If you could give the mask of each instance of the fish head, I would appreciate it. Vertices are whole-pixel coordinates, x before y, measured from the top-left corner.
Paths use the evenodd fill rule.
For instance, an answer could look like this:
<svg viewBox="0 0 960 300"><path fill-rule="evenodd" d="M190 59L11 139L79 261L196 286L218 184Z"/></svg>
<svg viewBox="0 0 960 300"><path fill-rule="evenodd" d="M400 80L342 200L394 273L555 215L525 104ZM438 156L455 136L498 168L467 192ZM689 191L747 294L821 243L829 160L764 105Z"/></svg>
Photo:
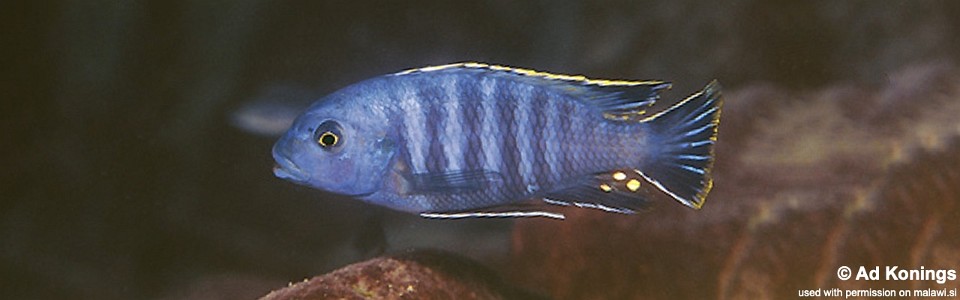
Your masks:
<svg viewBox="0 0 960 300"><path fill-rule="evenodd" d="M272 154L277 164L273 171L277 177L315 188L339 194L357 197L362 197L377 192L382 186L386 171L396 151L394 141L389 134L389 126L378 109L363 99L356 99L355 95L346 95L342 92L330 96L315 103L296 119L288 130L273 147Z"/></svg>

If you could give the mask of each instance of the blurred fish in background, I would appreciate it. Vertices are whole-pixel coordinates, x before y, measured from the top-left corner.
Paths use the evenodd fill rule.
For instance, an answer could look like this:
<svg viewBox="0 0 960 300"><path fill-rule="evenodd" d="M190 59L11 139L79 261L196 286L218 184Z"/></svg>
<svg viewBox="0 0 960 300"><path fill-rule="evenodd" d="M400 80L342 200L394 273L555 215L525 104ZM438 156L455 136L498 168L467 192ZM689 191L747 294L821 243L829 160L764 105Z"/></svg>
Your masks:
<svg viewBox="0 0 960 300"><path fill-rule="evenodd" d="M957 282L901 281L839 281L834 274L840 265L899 265L904 268L956 268L960 263L957 156L960 41L960 4L949 1L900 2L824 1L777 2L745 0L718 3L697 1L425 1L419 2L345 1L131 1L102 3L75 0L5 1L0 6L3 77L0 84L3 171L0 176L0 290L7 299L184 299L253 298L296 281L386 253L415 248L440 248L489 266L508 283L557 299L792 299L799 288L860 288L876 283L883 288L957 288ZM567 220L426 220L278 181L270 173L273 124L244 116L244 104L271 98L270 85L302 87L322 95L362 79L414 66L476 60L606 78L670 78L676 91L695 91L715 77L723 82L725 102L709 209L694 212L679 205L652 205L649 212L626 216L582 209L566 210ZM673 100L686 95L664 94Z"/></svg>
<svg viewBox="0 0 960 300"><path fill-rule="evenodd" d="M265 88L252 98L232 110L230 117L230 124L236 128L253 134L268 137L276 137L281 135L289 128L293 121L309 104L311 100L317 98L317 93L306 88L280 84L274 84Z"/></svg>

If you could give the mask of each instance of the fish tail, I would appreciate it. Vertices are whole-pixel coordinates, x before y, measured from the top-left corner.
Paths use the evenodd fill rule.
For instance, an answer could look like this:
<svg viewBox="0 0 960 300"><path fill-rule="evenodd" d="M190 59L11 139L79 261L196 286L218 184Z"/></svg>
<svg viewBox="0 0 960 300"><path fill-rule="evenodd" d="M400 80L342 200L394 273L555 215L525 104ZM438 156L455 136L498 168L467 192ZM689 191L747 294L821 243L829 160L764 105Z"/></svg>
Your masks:
<svg viewBox="0 0 960 300"><path fill-rule="evenodd" d="M701 208L707 195L712 187L711 173L714 160L714 145L716 140L722 102L719 83L714 79L701 91L694 94L666 110L643 120L653 132L651 139L654 143L648 144L648 155L641 162L636 172L655 187L686 206L697 209Z"/></svg>

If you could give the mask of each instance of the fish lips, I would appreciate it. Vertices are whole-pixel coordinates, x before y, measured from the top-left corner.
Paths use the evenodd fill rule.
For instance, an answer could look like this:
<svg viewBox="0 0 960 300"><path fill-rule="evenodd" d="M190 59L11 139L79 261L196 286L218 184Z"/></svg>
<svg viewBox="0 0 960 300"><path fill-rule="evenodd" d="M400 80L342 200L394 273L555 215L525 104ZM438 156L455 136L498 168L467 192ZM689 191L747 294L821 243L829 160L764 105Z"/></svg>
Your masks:
<svg viewBox="0 0 960 300"><path fill-rule="evenodd" d="M309 180L311 178L308 174L288 160L282 160L285 162L275 165L273 171L276 177L294 182L300 184L310 186ZM359 198L367 197L375 193L377 191L369 191L371 192L356 193L352 194L348 193L342 193L342 195Z"/></svg>
<svg viewBox="0 0 960 300"><path fill-rule="evenodd" d="M277 160L277 164L274 166L273 171L274 175L279 178L292 181L298 183L307 183L310 178L309 174L301 169L295 164L287 159L283 158Z"/></svg>

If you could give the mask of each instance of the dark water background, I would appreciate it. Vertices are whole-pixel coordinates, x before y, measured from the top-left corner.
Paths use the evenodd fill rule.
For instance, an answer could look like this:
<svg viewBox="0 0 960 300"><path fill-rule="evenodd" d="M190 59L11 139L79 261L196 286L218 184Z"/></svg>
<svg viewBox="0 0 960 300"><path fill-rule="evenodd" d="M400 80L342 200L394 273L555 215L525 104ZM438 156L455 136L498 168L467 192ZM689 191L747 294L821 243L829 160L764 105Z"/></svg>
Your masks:
<svg viewBox="0 0 960 300"><path fill-rule="evenodd" d="M4 73L0 86L0 158L0 292L3 298L97 298L101 299L255 297L286 284L376 255L380 249L441 248L479 260L519 285L559 298L778 298L794 295L796 289L840 286L826 273L843 264L919 264L960 270L958 231L957 147L960 83L955 63L960 55L960 3L951 1L529 1L71 1L7 1L0 5L0 60ZM635 217L574 211L565 222L542 220L428 221L300 187L273 178L269 150L275 138L252 134L231 125L232 113L280 86L297 90L287 101L298 104L364 78L409 68L459 61L479 61L602 78L663 79L676 83L665 99L680 99L716 77L724 84L727 94L718 153L717 187L702 212L690 212L672 203ZM698 261L698 251L713 253Z"/></svg>

